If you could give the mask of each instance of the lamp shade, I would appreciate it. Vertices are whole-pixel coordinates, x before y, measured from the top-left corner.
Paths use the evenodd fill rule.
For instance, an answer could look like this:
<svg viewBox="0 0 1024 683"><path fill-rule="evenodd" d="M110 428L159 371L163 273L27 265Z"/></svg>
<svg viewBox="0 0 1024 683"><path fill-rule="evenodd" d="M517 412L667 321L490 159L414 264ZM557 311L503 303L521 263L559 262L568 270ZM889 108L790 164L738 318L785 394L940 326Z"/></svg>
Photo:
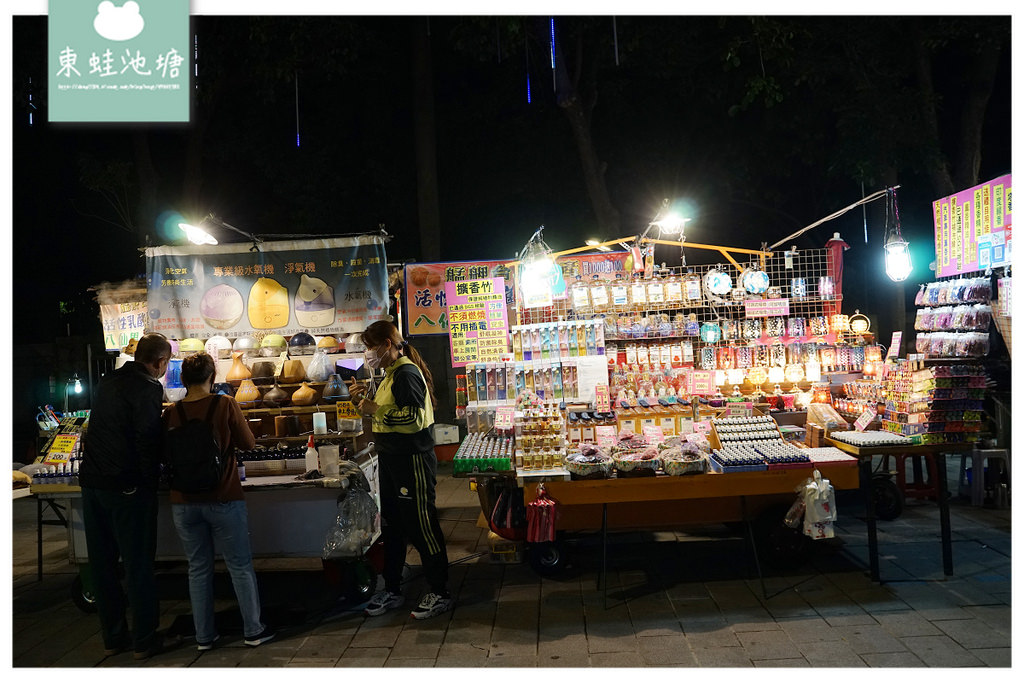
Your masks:
<svg viewBox="0 0 1024 683"><path fill-rule="evenodd" d="M744 371L741 369L730 369L727 371L728 383L731 384L737 385L743 383L744 379Z"/></svg>
<svg viewBox="0 0 1024 683"><path fill-rule="evenodd" d="M769 382L776 384L783 382L785 378L785 372L783 368L779 366L774 366L769 369L767 378Z"/></svg>
<svg viewBox="0 0 1024 683"><path fill-rule="evenodd" d="M912 271L912 263L909 248L909 244L898 235L894 235L885 243L885 262L886 274L891 280L898 282L906 280Z"/></svg>
<svg viewBox="0 0 1024 683"><path fill-rule="evenodd" d="M842 314L836 314L832 316L830 323L831 330L837 333L849 331L850 328L849 323L849 317Z"/></svg>
<svg viewBox="0 0 1024 683"><path fill-rule="evenodd" d="M804 379L804 367L800 364L792 364L785 367L785 377L788 382L797 383Z"/></svg>
<svg viewBox="0 0 1024 683"><path fill-rule="evenodd" d="M715 374L714 379L716 385L721 386L726 384L727 380L727 374L725 370L715 370Z"/></svg>
<svg viewBox="0 0 1024 683"><path fill-rule="evenodd" d="M821 365L815 361L810 361L805 364L805 374L807 381L814 382L820 381L821 377Z"/></svg>
<svg viewBox="0 0 1024 683"><path fill-rule="evenodd" d="M766 368L762 367L754 367L749 370L747 378L753 385L758 386L762 384L768 380L768 372Z"/></svg>
<svg viewBox="0 0 1024 683"><path fill-rule="evenodd" d="M870 327L870 320L864 315L859 313L858 309L853 316L849 318L849 327L850 331L856 334L862 334L868 331Z"/></svg>

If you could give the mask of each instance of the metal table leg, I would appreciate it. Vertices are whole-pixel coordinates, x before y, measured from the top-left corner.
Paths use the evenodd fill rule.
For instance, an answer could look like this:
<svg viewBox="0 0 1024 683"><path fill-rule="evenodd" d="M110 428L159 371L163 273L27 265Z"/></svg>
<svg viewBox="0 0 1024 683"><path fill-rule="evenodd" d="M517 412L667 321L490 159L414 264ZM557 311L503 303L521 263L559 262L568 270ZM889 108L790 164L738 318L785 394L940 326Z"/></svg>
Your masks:
<svg viewBox="0 0 1024 683"><path fill-rule="evenodd" d="M872 457L864 456L859 459L861 484L861 489L865 502L870 571L870 577L872 581L880 583L877 533L873 495L872 470Z"/></svg>
<svg viewBox="0 0 1024 683"><path fill-rule="evenodd" d="M599 587L603 588L605 607L607 607L607 540L608 532L607 515L608 507L607 503L602 503L602 559L601 572L599 578Z"/></svg>
<svg viewBox="0 0 1024 683"><path fill-rule="evenodd" d="M936 467L938 498L940 517L943 569L946 576L953 576L953 562L951 540L951 530L947 490L946 453L935 453L934 458Z"/></svg>

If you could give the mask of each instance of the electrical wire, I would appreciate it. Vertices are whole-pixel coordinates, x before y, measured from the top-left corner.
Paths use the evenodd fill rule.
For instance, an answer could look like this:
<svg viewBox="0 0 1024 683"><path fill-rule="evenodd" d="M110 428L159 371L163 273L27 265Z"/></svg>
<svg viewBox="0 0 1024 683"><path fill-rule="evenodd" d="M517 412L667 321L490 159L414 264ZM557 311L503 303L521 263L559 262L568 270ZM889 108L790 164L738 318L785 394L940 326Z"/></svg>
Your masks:
<svg viewBox="0 0 1024 683"><path fill-rule="evenodd" d="M778 247L814 228L824 223L839 217L852 209L880 198L888 193L889 189L895 189L901 187L897 185L892 188L887 188L876 192L805 227L771 245L768 249L773 250Z"/></svg>

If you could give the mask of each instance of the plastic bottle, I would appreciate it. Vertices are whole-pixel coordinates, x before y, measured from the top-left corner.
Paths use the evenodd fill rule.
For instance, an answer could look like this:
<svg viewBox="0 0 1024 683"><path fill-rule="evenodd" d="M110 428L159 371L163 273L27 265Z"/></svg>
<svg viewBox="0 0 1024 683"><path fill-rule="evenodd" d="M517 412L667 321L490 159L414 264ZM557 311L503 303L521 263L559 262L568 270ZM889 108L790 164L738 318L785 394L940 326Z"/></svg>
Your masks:
<svg viewBox="0 0 1024 683"><path fill-rule="evenodd" d="M623 312L627 312L630 304L629 288L629 284L623 277L622 273L617 273L615 281L611 284L611 305L616 311Z"/></svg>
<svg viewBox="0 0 1024 683"><path fill-rule="evenodd" d="M238 477L240 482L244 482L246 479L245 466L244 461L238 459L237 464L237 469Z"/></svg>
<svg viewBox="0 0 1024 683"><path fill-rule="evenodd" d="M596 314L607 313L610 309L610 303L609 292L607 284L598 274L593 274L589 292L592 312Z"/></svg>
<svg viewBox="0 0 1024 683"><path fill-rule="evenodd" d="M633 275L629 293L631 310L636 313L642 313L646 311L648 307L647 290L647 283L642 277L642 273L636 272Z"/></svg>
<svg viewBox="0 0 1024 683"><path fill-rule="evenodd" d="M319 471L319 454L315 447L313 435L310 435L305 454L305 468L307 472L313 470Z"/></svg>
<svg viewBox="0 0 1024 683"><path fill-rule="evenodd" d="M682 283L680 276L676 274L672 274L665 280L664 289L665 303L670 308L678 308L682 306L684 302Z"/></svg>
<svg viewBox="0 0 1024 683"><path fill-rule="evenodd" d="M590 288L583 280L582 275L577 275L571 289L571 296L573 307L578 317L591 315L593 311L590 295Z"/></svg>
<svg viewBox="0 0 1024 683"><path fill-rule="evenodd" d="M664 281L659 272L655 272L653 278L647 282L647 299L651 310L661 310L664 306L666 302L665 295Z"/></svg>

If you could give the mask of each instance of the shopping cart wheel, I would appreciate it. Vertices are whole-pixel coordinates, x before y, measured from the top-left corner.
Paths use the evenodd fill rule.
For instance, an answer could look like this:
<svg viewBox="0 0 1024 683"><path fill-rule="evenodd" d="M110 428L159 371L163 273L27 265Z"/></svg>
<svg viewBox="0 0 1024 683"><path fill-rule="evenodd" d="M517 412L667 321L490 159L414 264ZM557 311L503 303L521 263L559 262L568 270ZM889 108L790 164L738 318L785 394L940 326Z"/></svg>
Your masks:
<svg viewBox="0 0 1024 683"><path fill-rule="evenodd" d="M564 547L560 541L536 543L528 545L528 557L531 566L536 573L542 576L552 576L561 572L566 566Z"/></svg>
<svg viewBox="0 0 1024 683"><path fill-rule="evenodd" d="M91 587L86 587L81 574L77 574L71 585L71 597L73 602L82 612L89 613L93 613L97 611L95 595Z"/></svg>
<svg viewBox="0 0 1024 683"><path fill-rule="evenodd" d="M888 474L875 474L872 481L873 504L876 518L888 521L896 519L902 514L904 506L904 495L897 485Z"/></svg>

